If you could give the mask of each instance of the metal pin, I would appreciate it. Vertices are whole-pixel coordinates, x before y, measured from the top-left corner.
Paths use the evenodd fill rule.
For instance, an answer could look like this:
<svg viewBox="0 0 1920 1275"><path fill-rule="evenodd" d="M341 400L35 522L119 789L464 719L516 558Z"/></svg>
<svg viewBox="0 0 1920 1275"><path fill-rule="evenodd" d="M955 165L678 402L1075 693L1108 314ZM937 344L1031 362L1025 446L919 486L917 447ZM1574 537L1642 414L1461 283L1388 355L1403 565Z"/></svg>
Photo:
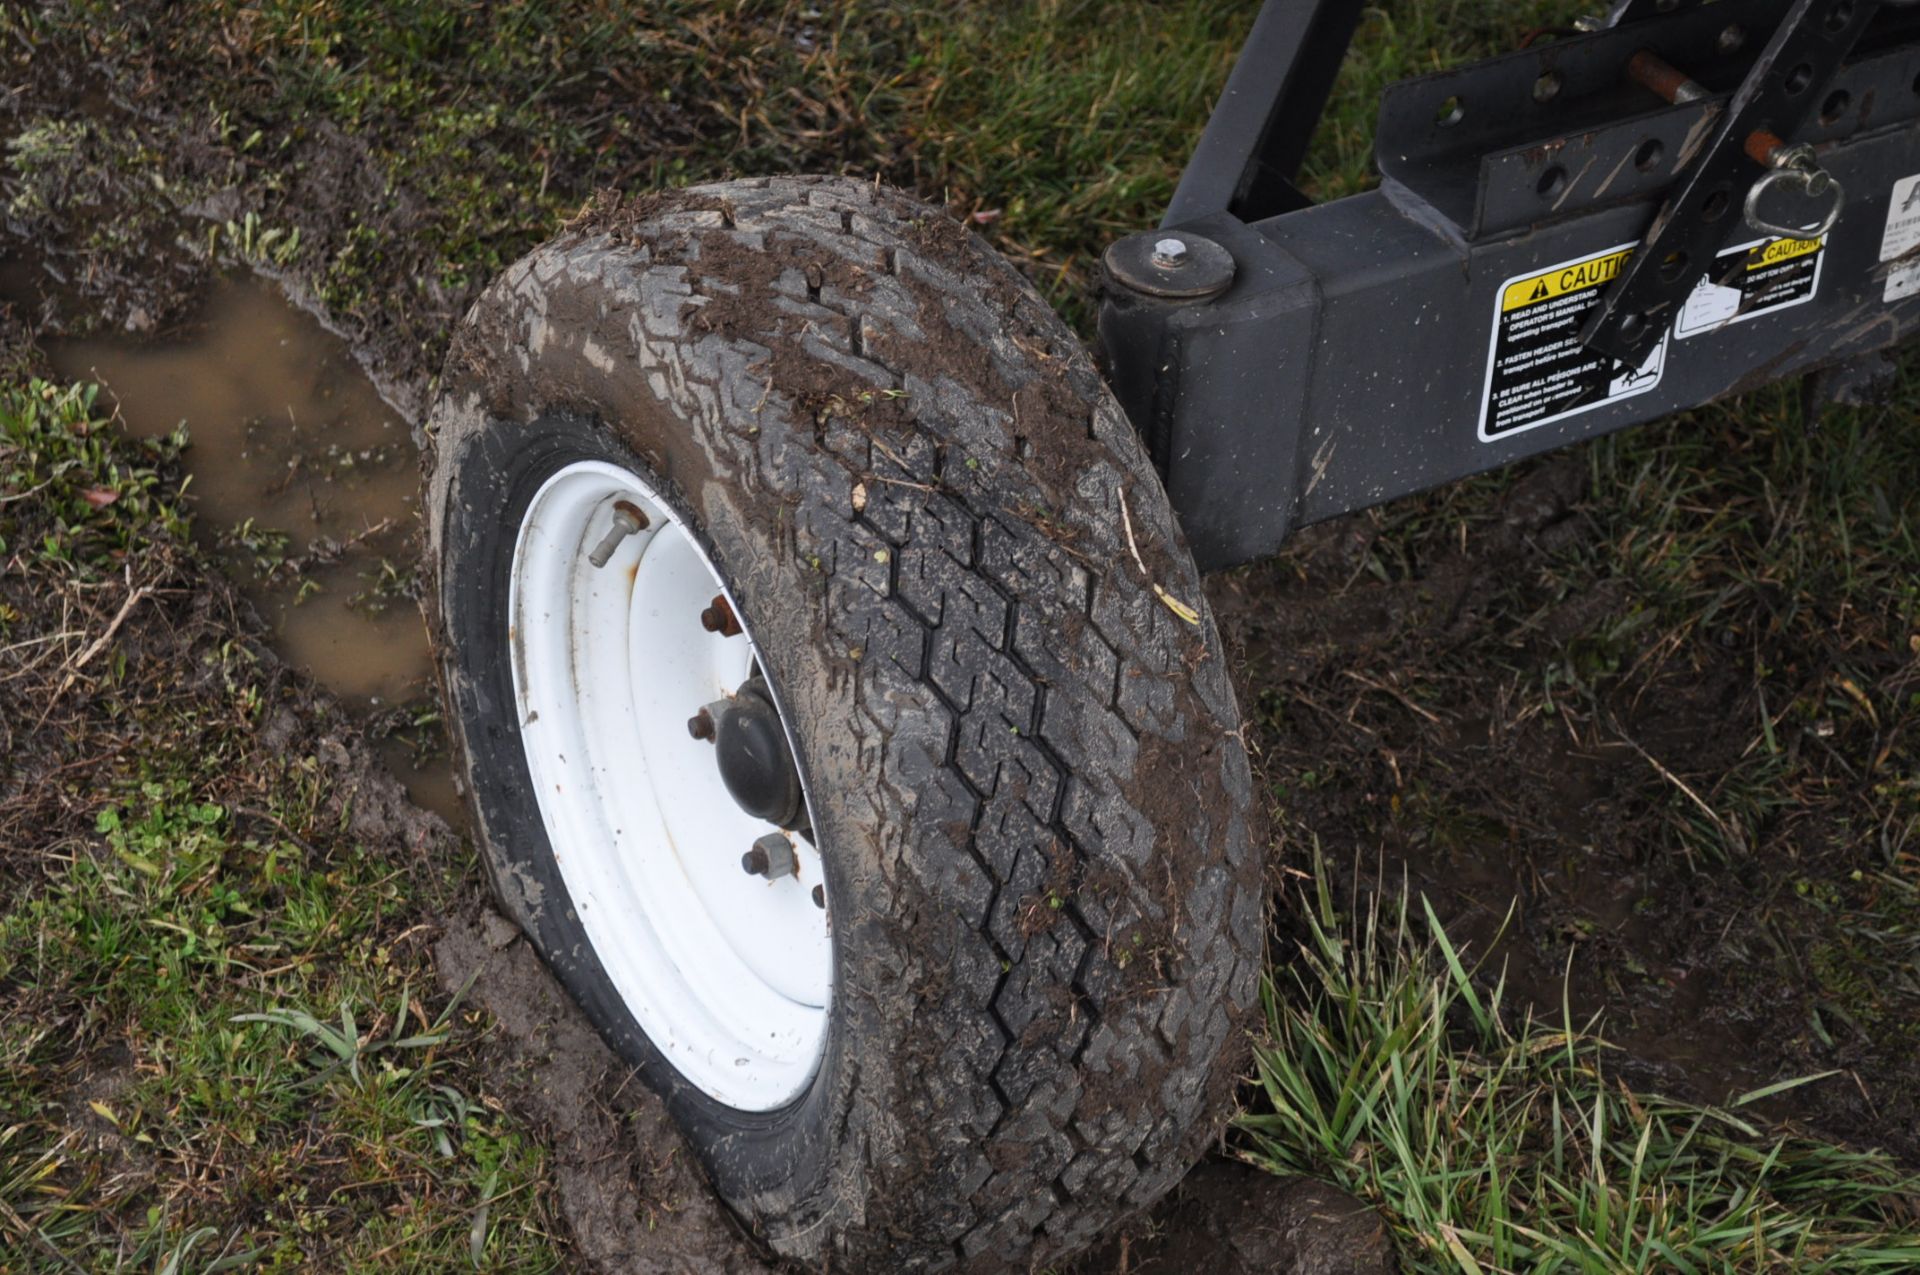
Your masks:
<svg viewBox="0 0 1920 1275"><path fill-rule="evenodd" d="M624 539L644 529L649 525L647 517L638 507L627 501L617 501L613 508L612 522L609 529L589 555L590 564L597 569L604 568Z"/></svg>

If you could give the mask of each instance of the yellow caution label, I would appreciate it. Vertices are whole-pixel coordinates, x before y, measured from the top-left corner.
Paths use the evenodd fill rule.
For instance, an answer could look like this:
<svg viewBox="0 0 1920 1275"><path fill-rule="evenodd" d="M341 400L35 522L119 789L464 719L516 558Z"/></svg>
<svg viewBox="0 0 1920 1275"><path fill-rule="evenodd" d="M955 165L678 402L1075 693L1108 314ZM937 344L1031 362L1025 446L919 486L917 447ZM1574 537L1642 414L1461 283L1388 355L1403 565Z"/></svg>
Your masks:
<svg viewBox="0 0 1920 1275"><path fill-rule="evenodd" d="M1824 245L1824 238L1810 239L1777 239L1753 250L1749 255L1746 267L1749 271L1758 270L1790 260L1818 253Z"/></svg>
<svg viewBox="0 0 1920 1275"><path fill-rule="evenodd" d="M1633 254L1634 249L1629 248L1509 283L1502 295L1502 312L1508 312L1551 301L1567 294L1585 291L1605 285L1618 276L1624 264Z"/></svg>

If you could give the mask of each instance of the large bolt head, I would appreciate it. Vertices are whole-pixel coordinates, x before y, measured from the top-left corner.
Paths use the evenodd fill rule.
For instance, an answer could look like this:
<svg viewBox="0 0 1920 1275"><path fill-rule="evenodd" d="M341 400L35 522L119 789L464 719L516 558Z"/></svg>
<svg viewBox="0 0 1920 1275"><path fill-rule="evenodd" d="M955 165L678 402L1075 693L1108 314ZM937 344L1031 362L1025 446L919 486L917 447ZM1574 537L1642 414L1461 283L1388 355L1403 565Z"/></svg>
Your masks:
<svg viewBox="0 0 1920 1275"><path fill-rule="evenodd" d="M1188 257L1188 246L1179 238L1165 237L1156 241L1153 246L1151 258L1153 264L1164 269L1174 269L1184 264Z"/></svg>
<svg viewBox="0 0 1920 1275"><path fill-rule="evenodd" d="M728 637L740 635L742 629L725 595L716 595L708 607L703 610L700 617L701 624L706 631Z"/></svg>
<svg viewBox="0 0 1920 1275"><path fill-rule="evenodd" d="M1148 232L1129 236L1110 245L1103 259L1110 282L1139 295L1173 301L1200 301L1222 293L1234 282L1235 262L1228 250L1207 237L1186 231L1176 233Z"/></svg>
<svg viewBox="0 0 1920 1275"><path fill-rule="evenodd" d="M792 843L784 833L771 833L760 837L742 857L742 868L751 875L759 875L770 881L797 874L798 862Z"/></svg>

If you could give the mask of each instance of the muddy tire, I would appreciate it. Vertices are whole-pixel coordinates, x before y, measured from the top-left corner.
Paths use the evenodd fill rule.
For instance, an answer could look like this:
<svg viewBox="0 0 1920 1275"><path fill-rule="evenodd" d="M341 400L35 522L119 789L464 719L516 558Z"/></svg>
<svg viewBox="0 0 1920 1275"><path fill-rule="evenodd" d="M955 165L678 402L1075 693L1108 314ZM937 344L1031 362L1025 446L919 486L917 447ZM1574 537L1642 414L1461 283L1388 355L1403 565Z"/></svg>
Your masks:
<svg viewBox="0 0 1920 1275"><path fill-rule="evenodd" d="M1263 867L1249 828L1251 781L1219 639L1160 486L1131 430L1071 332L1006 264L940 213L863 182L779 179L707 186L624 206L605 201L512 269L477 303L457 336L428 429L429 615L476 832L499 899L613 1047L661 1094L724 1198L777 1252L844 1271L997 1270L1061 1258L1171 1188L1216 1133L1231 1096L1263 957ZM587 847L552 835L515 671L528 586L515 590L530 508L566 467L630 476L656 528L664 516L697 548L744 625L805 785L811 870L821 873L832 978L821 1038L796 1087L733 1102L644 1021L660 1009L612 976L594 940L564 874ZM736 861L740 844L678 848Z"/></svg>

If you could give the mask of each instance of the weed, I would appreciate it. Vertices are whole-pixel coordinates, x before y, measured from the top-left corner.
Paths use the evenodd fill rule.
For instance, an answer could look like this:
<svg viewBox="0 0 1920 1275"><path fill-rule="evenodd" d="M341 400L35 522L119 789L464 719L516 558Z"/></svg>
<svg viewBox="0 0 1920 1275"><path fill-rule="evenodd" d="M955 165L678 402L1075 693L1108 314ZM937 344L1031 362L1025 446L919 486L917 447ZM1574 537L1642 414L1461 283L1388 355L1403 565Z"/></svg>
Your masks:
<svg viewBox="0 0 1920 1275"><path fill-rule="evenodd" d="M1415 922L1405 893L1348 921L1337 914L1323 869L1315 895L1300 900L1307 937L1266 989L1268 1039L1257 1052L1259 1099L1240 1120L1254 1161L1273 1170L1321 1176L1378 1205L1415 1269L1476 1275L1486 1271L1605 1272L1633 1270L1854 1271L1907 1269L1920 1262L1920 1179L1886 1157L1798 1136L1770 1134L1740 1109L1824 1075L1780 1082L1736 1098L1727 1108L1701 1107L1629 1090L1607 1074L1608 1046L1563 1015L1557 1026L1525 1014L1510 1026L1504 979L1480 986L1430 908Z"/></svg>
<svg viewBox="0 0 1920 1275"><path fill-rule="evenodd" d="M455 853L428 867L353 833L354 788L327 756L323 735L342 727L328 710L212 619L234 604L186 542L176 465L182 438L136 443L100 416L92 390L37 382L0 388L0 624L0 836L11 850L0 865L0 1251L54 1269L212 1270L554 1268L544 1217L545 1154L480 1087L475 1026L437 993L421 911L450 896L471 866ZM291 722L272 745L260 736L269 711ZM271 557L270 539L244 528L242 538Z"/></svg>
<svg viewBox="0 0 1920 1275"><path fill-rule="evenodd" d="M302 234L297 226L291 229L264 226L258 213L249 210L239 221L229 220L211 225L206 231L208 256L253 265L286 268L299 257Z"/></svg>

